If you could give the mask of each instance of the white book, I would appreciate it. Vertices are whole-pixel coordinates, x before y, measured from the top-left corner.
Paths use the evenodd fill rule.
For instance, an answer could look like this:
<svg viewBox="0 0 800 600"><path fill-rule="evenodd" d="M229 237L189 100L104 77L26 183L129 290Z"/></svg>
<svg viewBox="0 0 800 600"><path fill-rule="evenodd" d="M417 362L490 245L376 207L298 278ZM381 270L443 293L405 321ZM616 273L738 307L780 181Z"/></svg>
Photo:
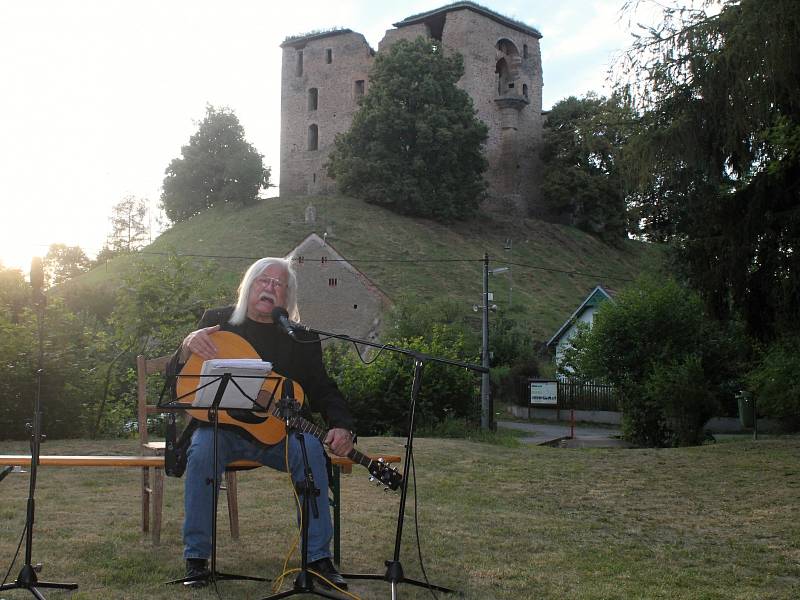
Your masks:
<svg viewBox="0 0 800 600"><path fill-rule="evenodd" d="M205 361L202 365L198 387L207 386L196 392L192 405L196 407L211 407L220 384L222 376L226 373L230 373L231 377L220 403L219 408L236 408L249 409L254 408L253 401L257 399L258 393L265 379L272 370L272 363L257 359L214 359Z"/></svg>

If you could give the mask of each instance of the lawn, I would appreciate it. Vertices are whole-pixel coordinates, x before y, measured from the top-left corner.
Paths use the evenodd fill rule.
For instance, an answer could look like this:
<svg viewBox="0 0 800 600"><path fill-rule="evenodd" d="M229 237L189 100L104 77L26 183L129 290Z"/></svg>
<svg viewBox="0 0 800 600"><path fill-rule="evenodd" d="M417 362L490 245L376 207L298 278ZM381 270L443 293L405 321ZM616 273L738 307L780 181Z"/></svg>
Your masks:
<svg viewBox="0 0 800 600"><path fill-rule="evenodd" d="M408 578L422 579L414 534L417 522L424 565L431 582L458 589L471 599L609 599L613 598L674 599L794 599L800 597L800 437L762 440L730 440L695 448L650 450L510 447L456 440L416 439L415 444L417 503L409 496L400 561ZM155 547L139 533L139 472L135 470L43 468L39 470L33 561L45 564L40 579L77 582L81 588L71 595L44 590L46 598L215 598L214 591L188 592L162 583L182 575L180 528L182 512L182 481L167 479L162 545ZM229 536L224 506L220 509L219 568L224 571L276 577L295 530L286 477L263 468L240 475L241 540L235 544ZM343 571L384 574L383 561L392 557L399 497L372 487L359 469L343 479ZM0 484L0 573L5 575L24 526L28 475L13 473ZM47 441L42 454L126 453L136 450L134 441ZM261 598L270 594L269 583L221 582L219 587L222 598ZM390 598L388 583L355 581L350 589L361 598ZM403 440L392 438L364 438L361 449L402 454ZM400 599L433 598L429 591L401 583ZM25 442L0 442L1 453L26 452ZM27 592L3 593L4 600L31 597ZM15 578L22 555L10 574Z"/></svg>

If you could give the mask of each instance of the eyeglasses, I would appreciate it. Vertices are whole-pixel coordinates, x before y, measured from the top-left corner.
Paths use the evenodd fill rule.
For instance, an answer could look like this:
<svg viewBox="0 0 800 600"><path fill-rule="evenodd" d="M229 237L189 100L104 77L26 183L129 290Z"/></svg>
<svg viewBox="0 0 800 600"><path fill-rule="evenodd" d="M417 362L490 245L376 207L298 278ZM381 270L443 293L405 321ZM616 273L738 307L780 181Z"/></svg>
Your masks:
<svg viewBox="0 0 800 600"><path fill-rule="evenodd" d="M281 289L287 287L287 284L276 278L265 276L260 276L255 281L264 287L268 287L271 283L273 289Z"/></svg>

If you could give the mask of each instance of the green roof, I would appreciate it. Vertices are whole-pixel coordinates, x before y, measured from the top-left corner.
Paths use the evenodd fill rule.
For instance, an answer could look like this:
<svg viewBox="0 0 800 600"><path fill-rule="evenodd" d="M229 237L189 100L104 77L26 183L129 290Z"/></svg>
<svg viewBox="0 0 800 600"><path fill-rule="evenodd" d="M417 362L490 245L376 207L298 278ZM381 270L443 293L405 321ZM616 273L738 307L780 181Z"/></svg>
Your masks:
<svg viewBox="0 0 800 600"><path fill-rule="evenodd" d="M468 1L459 1L436 9L408 17L397 23L392 24L396 27L401 27L422 22L431 17L462 9L469 9L488 18L508 27L537 38L542 38L542 34L536 29L524 23L504 16L476 3Z"/></svg>

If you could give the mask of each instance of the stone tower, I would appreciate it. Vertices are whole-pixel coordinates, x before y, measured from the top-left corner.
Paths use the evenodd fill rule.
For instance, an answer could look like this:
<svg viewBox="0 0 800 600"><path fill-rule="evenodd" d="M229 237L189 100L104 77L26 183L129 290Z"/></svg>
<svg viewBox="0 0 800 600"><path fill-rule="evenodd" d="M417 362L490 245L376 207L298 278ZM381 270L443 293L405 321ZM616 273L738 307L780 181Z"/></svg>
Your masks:
<svg viewBox="0 0 800 600"><path fill-rule="evenodd" d="M458 2L399 21L387 31L378 48L383 52L399 39L414 39L420 35L439 40L446 50L459 52L464 58L465 74L457 84L471 95L477 116L490 128L485 150L489 166L485 176L488 184L490 205L504 211L540 213L540 171L538 155L542 132L542 73L539 41L542 36L536 29L471 2ZM359 98L369 88L368 74L375 54L361 35L347 29L287 39L283 44L281 156L281 195L307 195L334 191L335 185L324 172L323 166L332 147L335 134L348 129Z"/></svg>

